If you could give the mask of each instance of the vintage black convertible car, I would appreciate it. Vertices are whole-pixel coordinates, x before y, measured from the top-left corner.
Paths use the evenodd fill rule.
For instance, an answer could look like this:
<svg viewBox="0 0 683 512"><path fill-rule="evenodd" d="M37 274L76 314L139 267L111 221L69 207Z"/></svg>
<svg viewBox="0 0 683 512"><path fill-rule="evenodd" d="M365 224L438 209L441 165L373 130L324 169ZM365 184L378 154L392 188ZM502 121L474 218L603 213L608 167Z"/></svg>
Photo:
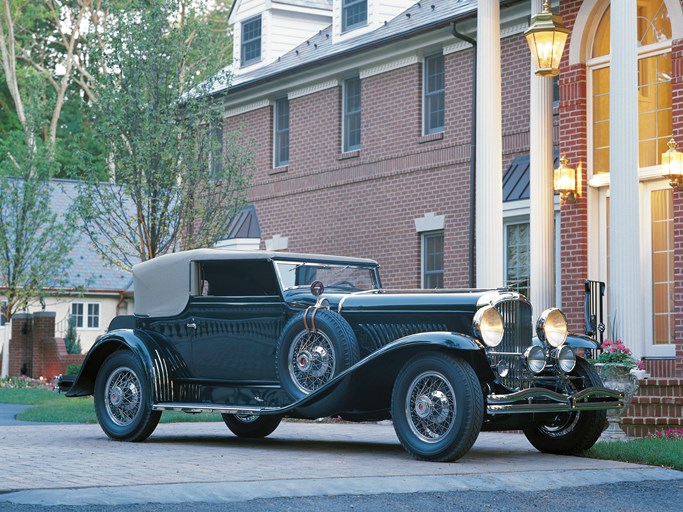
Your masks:
<svg viewBox="0 0 683 512"><path fill-rule="evenodd" d="M330 256L204 249L166 255L134 267L135 315L117 317L91 349L67 396L93 395L98 420L105 433L114 440L142 441L154 431L163 410L221 413L229 429L239 437L259 438L274 432L283 417L314 418L333 416L352 421L392 419L398 438L408 452L423 460L451 461L462 457L472 446L481 430L521 429L537 450L569 455L592 447L604 428L607 409L622 407L622 394L604 387L594 369L580 354L586 349L597 349L594 340L568 333L564 313L554 308L541 313L534 338L531 307L526 298L511 290L437 290L395 291L383 289L376 261Z"/></svg>

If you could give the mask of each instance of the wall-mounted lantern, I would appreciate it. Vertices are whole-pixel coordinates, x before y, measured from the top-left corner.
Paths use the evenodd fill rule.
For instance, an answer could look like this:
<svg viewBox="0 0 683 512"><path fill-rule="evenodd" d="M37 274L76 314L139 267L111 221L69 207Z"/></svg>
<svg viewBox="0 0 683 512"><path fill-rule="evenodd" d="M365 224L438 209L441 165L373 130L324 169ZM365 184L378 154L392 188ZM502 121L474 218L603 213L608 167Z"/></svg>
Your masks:
<svg viewBox="0 0 683 512"><path fill-rule="evenodd" d="M661 171L664 177L670 180L670 185L674 188L683 189L683 154L677 150L677 143L673 137L668 141L668 150L662 154Z"/></svg>
<svg viewBox="0 0 683 512"><path fill-rule="evenodd" d="M568 161L564 155L560 160L560 166L554 170L554 189L560 193L561 200L572 204L576 202L577 180L577 174L576 170L567 166Z"/></svg>
<svg viewBox="0 0 683 512"><path fill-rule="evenodd" d="M543 11L532 16L530 25L524 34L529 45L536 70L535 74L540 76L551 77L559 74L559 67L567 37L570 31L564 26L562 17L551 12L550 2L546 0L543 6Z"/></svg>

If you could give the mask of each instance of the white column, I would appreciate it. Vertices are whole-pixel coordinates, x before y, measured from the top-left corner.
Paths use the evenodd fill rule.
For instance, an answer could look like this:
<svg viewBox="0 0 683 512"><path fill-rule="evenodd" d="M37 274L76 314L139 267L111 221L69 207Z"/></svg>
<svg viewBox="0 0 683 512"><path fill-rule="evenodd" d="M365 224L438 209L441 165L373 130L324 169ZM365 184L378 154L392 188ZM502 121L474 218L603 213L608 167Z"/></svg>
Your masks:
<svg viewBox="0 0 683 512"><path fill-rule="evenodd" d="M477 94L476 117L477 124L476 147L476 220L475 224L476 244L476 286L485 288L499 287L504 284L503 264L502 197L502 150L501 87L500 34L500 9L498 0L480 0L477 21L477 71L476 90Z"/></svg>
<svg viewBox="0 0 683 512"><path fill-rule="evenodd" d="M554 205L553 174L553 154L552 79L535 76L533 62L531 64L530 103L530 298L534 313L534 322L543 310L555 306L554 279ZM531 0L531 15L542 12L542 0Z"/></svg>
<svg viewBox="0 0 683 512"><path fill-rule="evenodd" d="M640 238L640 209L638 163L638 121L636 0L622 0L612 3L611 23L610 117L610 321L616 327L612 335L619 337L640 358L644 351L644 325L642 295L647 292L643 287L641 267Z"/></svg>

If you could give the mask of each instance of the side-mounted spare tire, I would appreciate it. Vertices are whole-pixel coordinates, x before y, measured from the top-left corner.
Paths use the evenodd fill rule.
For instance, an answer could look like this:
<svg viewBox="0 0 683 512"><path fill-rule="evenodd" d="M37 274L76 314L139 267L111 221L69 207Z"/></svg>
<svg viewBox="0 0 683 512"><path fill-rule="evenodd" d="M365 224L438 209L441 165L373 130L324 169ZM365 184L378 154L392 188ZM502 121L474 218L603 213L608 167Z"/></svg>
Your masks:
<svg viewBox="0 0 683 512"><path fill-rule="evenodd" d="M354 333L347 321L339 314L324 308L311 308L305 312L297 314L285 326L277 346L276 359L276 369L282 387L293 400L298 400L318 389L359 360L359 347Z"/></svg>

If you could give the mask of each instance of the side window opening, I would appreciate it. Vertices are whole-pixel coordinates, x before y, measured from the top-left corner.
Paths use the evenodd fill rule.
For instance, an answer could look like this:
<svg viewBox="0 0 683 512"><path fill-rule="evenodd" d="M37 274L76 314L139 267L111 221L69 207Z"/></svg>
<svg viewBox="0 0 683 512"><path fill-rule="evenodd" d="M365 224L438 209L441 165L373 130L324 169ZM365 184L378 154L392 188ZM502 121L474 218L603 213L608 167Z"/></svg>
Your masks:
<svg viewBox="0 0 683 512"><path fill-rule="evenodd" d="M198 290L200 296L270 296L279 295L279 288L272 263L266 260L250 261L236 260L238 261L207 261L199 262L199 273Z"/></svg>

